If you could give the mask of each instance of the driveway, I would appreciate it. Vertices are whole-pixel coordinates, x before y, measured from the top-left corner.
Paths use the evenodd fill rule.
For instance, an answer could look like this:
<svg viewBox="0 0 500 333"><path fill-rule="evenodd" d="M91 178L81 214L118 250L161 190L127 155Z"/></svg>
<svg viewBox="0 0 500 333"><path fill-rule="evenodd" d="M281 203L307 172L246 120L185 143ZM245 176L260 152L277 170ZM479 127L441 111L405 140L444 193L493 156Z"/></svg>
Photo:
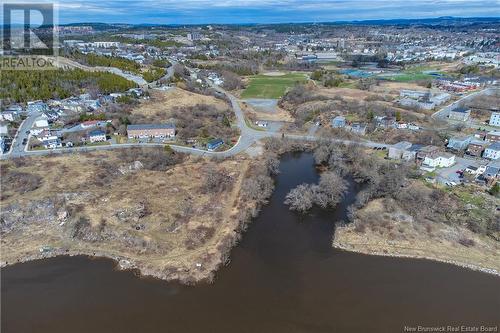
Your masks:
<svg viewBox="0 0 500 333"><path fill-rule="evenodd" d="M438 182L443 184L451 181L456 183L460 183L459 173L458 175L457 170L463 170L469 166L473 166L478 167L486 162L470 158L466 158L456 157L455 159L456 163L452 166L448 168L442 168L436 170L437 176L436 178Z"/></svg>

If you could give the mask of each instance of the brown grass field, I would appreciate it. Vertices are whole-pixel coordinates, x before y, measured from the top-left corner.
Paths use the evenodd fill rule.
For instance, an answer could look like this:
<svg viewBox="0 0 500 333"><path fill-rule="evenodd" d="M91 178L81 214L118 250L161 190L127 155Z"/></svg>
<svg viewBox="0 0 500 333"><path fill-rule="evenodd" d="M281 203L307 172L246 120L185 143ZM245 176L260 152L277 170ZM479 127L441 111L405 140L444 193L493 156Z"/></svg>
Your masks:
<svg viewBox="0 0 500 333"><path fill-rule="evenodd" d="M213 161L200 158L176 156L175 165L161 165L166 156L161 150L152 152L146 149L127 152L123 150L16 160L1 163L2 180L2 199L0 203L2 219L1 260L3 265L21 261L62 254L80 254L103 256L125 261L145 274L165 279L178 279L187 283L212 278L214 270L222 263L236 237L241 211L254 204L248 201L240 203L241 184L250 165L257 162L244 156L222 161ZM204 190L208 169L224 175L226 186L210 191ZM135 170L128 170L135 161L140 161L144 166ZM42 247L50 247L50 251L43 254L39 253ZM5 183L9 180L20 180L15 184ZM160 167L152 161L160 161Z"/></svg>

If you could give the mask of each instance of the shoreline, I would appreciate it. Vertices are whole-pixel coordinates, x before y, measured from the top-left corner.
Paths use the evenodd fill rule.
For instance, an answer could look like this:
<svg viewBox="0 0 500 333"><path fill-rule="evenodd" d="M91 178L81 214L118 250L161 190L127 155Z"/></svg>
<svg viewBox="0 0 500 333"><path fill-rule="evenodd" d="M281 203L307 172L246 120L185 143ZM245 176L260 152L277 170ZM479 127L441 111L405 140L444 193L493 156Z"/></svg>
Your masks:
<svg viewBox="0 0 500 333"><path fill-rule="evenodd" d="M155 269L148 268L134 262L129 258L121 256L116 256L99 252L91 253L80 251L55 250L49 253L28 255L13 262L6 263L1 261L0 268L4 268L41 260L50 259L61 257L84 257L90 260L99 259L111 260L114 264L114 269L121 271L129 271L136 272L139 278L152 278L169 282L178 282L182 284L189 285L196 283L208 282L212 281L213 276L219 267L212 271L208 271L205 277L193 280L191 279L196 276L187 272L185 276L182 277L174 273L170 274L166 274L159 269L155 270Z"/></svg>
<svg viewBox="0 0 500 333"><path fill-rule="evenodd" d="M366 255L375 256L379 256L397 258L403 258L421 260L427 260L445 264L448 264L471 270L480 272L500 277L500 272L495 269L483 267L454 260L450 259L446 259L434 257L415 254L406 254L391 252L380 252L372 250L357 248L351 245L346 245L334 239L332 243L332 248L340 250L355 253Z"/></svg>
<svg viewBox="0 0 500 333"><path fill-rule="evenodd" d="M160 268L148 267L148 262L139 263L132 259L121 255L115 255L103 252L65 249L55 249L50 252L44 253L28 254L14 261L8 262L4 261L0 262L0 268L26 263L33 261L48 259L59 257L76 257L80 256L92 259L109 259L113 261L117 270L129 271L136 271L140 277L149 277L169 282L178 282L185 285L192 285L200 283L213 283L216 273L221 267L228 264L231 252L241 238L251 220L251 216L246 216L244 220L239 220L231 239L231 246L225 251L221 251L216 261L210 266L205 269L204 268L187 270L186 268L178 267L176 272L167 273Z"/></svg>

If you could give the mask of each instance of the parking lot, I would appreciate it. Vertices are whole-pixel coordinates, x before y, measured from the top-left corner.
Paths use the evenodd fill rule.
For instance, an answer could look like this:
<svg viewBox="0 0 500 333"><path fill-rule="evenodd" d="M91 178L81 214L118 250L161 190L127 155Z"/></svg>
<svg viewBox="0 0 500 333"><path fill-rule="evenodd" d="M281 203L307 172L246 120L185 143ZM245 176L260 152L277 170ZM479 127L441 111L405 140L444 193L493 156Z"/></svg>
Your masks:
<svg viewBox="0 0 500 333"><path fill-rule="evenodd" d="M437 182L444 184L447 182L453 182L459 184L461 180L460 175L457 171L459 170L463 170L469 166L475 166L477 167L481 165L481 162L477 160L464 158L456 157L456 163L452 166L448 168L436 169L437 176Z"/></svg>

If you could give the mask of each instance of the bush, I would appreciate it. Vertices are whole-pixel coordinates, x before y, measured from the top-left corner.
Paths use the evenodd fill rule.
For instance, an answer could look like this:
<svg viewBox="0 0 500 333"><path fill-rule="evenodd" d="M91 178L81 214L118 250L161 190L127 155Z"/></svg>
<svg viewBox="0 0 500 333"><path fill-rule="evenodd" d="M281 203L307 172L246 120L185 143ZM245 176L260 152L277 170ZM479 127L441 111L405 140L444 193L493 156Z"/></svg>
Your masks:
<svg viewBox="0 0 500 333"><path fill-rule="evenodd" d="M211 165L207 167L204 175L205 181L203 185L202 189L205 193L212 192L219 192L224 190L230 185L231 177L227 173L225 169L218 170L215 166Z"/></svg>
<svg viewBox="0 0 500 333"><path fill-rule="evenodd" d="M5 197L6 193L13 192L17 193L22 194L33 191L37 189L41 186L43 181L41 176L34 174L12 170L2 168L2 174L0 178L0 182L2 191L2 197L6 198Z"/></svg>
<svg viewBox="0 0 500 333"><path fill-rule="evenodd" d="M466 247L473 247L475 245L475 241L472 239L464 237L463 237L458 240L458 241L460 244Z"/></svg>
<svg viewBox="0 0 500 333"><path fill-rule="evenodd" d="M286 196L284 203L290 206L290 210L295 210L303 213L309 210L313 206L314 200L314 192L309 184L300 184L295 188L290 191Z"/></svg>

